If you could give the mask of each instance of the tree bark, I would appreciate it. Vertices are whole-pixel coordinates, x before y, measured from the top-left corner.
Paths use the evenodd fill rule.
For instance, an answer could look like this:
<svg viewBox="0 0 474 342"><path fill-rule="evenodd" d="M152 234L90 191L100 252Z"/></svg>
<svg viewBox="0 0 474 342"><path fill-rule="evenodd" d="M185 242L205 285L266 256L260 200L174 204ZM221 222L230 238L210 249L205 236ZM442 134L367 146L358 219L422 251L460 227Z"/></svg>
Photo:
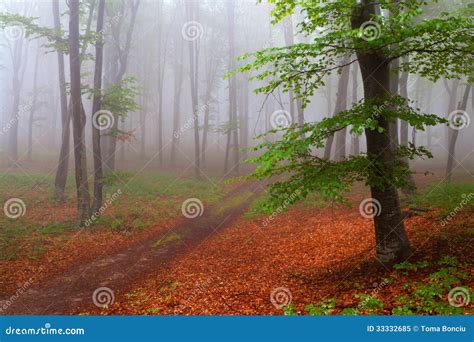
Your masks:
<svg viewBox="0 0 474 342"><path fill-rule="evenodd" d="M38 49L37 54L35 60L33 80L33 91L32 100L30 106L29 120L28 127L28 149L27 156L28 160L32 161L33 141L33 128L35 119L34 116L36 110L37 104L38 92L37 87L37 83L38 67L40 51L40 46L38 43Z"/></svg>
<svg viewBox="0 0 474 342"><path fill-rule="evenodd" d="M374 201L379 203L381 208L380 213L374 216L376 243L376 257L379 262L386 266L402 261L410 255L411 247L405 229L401 212L397 190L385 177L394 171L395 156L391 147L390 125L383 115L378 118L378 126L384 129L382 133L375 130L366 129L367 151L368 157L373 160L369 170L369 182L374 182L377 178L378 183L371 185L371 194ZM369 52L358 50L357 54L360 65L364 88L364 95L366 100L372 100L382 102L390 87L390 64L386 57L376 52ZM368 0L363 0L354 11L351 24L354 29L359 29L363 23L370 20L376 9L374 4Z"/></svg>
<svg viewBox="0 0 474 342"><path fill-rule="evenodd" d="M339 78L337 91L336 98L336 102L333 115L336 116L338 113L347 109L347 94L350 66L346 66L342 68L342 72ZM345 158L346 150L346 134L348 130L344 129L339 132L336 135L335 160L340 161ZM334 135L330 135L327 140L325 145L324 158L329 160L331 156L331 151L334 139ZM344 58L341 62L342 65L348 63L348 59Z"/></svg>
<svg viewBox="0 0 474 342"><path fill-rule="evenodd" d="M75 172L77 199L78 219L81 226L88 220L90 209L90 198L87 177L86 152L84 131L85 125L85 115L82 104L81 93L81 63L79 49L79 18L80 14L79 5L79 0L70 0L69 39L70 78L71 96L73 123L74 152L75 160Z"/></svg>
<svg viewBox="0 0 474 342"><path fill-rule="evenodd" d="M98 37L95 47L96 53L95 60L94 83L94 92L92 108L92 116L101 109L102 79L103 57L103 44L104 44L102 35L104 19L105 0L99 0L98 14L97 19L97 26L96 30ZM97 214L102 205L103 195L103 186L102 182L103 174L101 147L101 133L97 126L92 121L92 143L93 151L94 173L94 192L92 206L92 212Z"/></svg>
<svg viewBox="0 0 474 342"><path fill-rule="evenodd" d="M200 143L199 132L199 119L197 115L199 111L198 85L199 63L199 37L196 39L190 39L188 44L189 50L190 72L191 97L192 101L193 113L194 139L195 157L194 170L196 178L200 179L201 177ZM185 2L188 20L192 20L197 21L199 8L199 3Z"/></svg>
<svg viewBox="0 0 474 342"><path fill-rule="evenodd" d="M452 181L452 175L454 167L455 157L455 152L456 144L459 133L459 129L450 128L451 131L449 140L448 151L448 155L446 171L445 179L448 183ZM467 83L464 94L462 100L458 106L458 110L462 111L466 110L469 94L471 88L471 84Z"/></svg>
<svg viewBox="0 0 474 342"><path fill-rule="evenodd" d="M354 105L357 103L358 99L358 86L357 82L358 74L358 66L355 64L353 64L352 69L352 104ZM359 135L356 134L352 134L351 139L351 154L355 156L356 156L360 154L360 140Z"/></svg>

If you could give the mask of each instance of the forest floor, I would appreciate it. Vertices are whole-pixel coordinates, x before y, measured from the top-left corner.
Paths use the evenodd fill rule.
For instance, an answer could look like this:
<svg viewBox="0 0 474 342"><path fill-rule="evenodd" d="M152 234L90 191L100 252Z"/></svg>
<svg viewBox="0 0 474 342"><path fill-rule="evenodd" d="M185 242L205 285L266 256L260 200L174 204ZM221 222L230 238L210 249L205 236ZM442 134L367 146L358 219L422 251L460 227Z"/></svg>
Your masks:
<svg viewBox="0 0 474 342"><path fill-rule="evenodd" d="M440 223L459 203L465 194L474 193L474 185L462 183L451 186L428 186L403 208L422 207L427 210L410 212L405 221L414 252L406 263L388 270L374 260L373 220L361 217L356 204L354 208L328 203L317 197L308 198L305 202L271 218L257 211L260 185L250 184L227 186L223 189L208 191L209 185L186 182L162 194L160 210L144 199L149 194L155 196L153 184L149 178L138 180L130 190L137 196L138 206L131 197L113 204L100 223L85 231L64 228L64 224L74 211L70 204L52 204L44 191L43 198L38 198L38 188L23 187L34 194L25 193L21 196L36 204L44 203L39 210L29 205L28 220L23 228L24 237L17 241L12 240L11 228L3 224L0 232L4 245L0 262L0 307L8 314L281 314L405 314L416 313L427 314L474 313L472 302L460 308L448 305L447 290L454 287L473 288L474 199L461 209L447 225ZM202 216L187 219L166 214L182 202L185 193L193 193L196 197L213 199L206 202ZM99 288L109 288L111 296L104 307L93 303L94 291ZM361 187L350 193L354 203L368 195ZM28 224L41 222L41 230L28 230ZM32 255L39 236L43 246ZM109 214L115 218L112 222L106 218ZM100 229L112 225L115 229Z"/></svg>

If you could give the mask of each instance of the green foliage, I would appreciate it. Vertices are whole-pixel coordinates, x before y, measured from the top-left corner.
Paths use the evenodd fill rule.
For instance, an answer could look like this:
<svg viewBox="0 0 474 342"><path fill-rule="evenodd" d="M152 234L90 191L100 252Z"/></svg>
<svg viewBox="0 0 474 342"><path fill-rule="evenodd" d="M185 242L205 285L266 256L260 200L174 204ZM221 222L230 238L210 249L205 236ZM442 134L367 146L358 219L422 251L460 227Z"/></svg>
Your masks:
<svg viewBox="0 0 474 342"><path fill-rule="evenodd" d="M445 212L449 212L460 205L461 201L471 194L474 194L474 184L470 183L441 183L443 184L430 185L421 192L411 198L411 205L418 207L441 208ZM470 200L463 207L468 210L474 210L474 200Z"/></svg>
<svg viewBox="0 0 474 342"><path fill-rule="evenodd" d="M378 298L374 296L361 293L362 294L356 294L356 296L354 297L361 299L360 304L359 302L358 308L361 310L367 310L382 309L384 305L384 303Z"/></svg>
<svg viewBox="0 0 474 342"><path fill-rule="evenodd" d="M404 262L394 265L394 269L399 270L403 270L405 275L409 274L408 273L408 271L415 271L419 269L425 268L429 265L427 261L421 261L415 264L411 263L407 261L404 261Z"/></svg>
<svg viewBox="0 0 474 342"><path fill-rule="evenodd" d="M428 281L405 284L404 289L409 293L404 296L400 296L396 298L402 305L393 308L392 313L397 315L414 314L438 314L443 315L452 314L457 315L463 313L463 309L456 307L450 305L446 298L448 292L456 286L463 283L470 276L458 269L459 263L456 257L450 256L444 256L437 263L443 267L428 276ZM413 264L406 264L395 269L403 269L411 271L415 271L420 267ZM422 262L423 267L428 267L427 262Z"/></svg>
<svg viewBox="0 0 474 342"><path fill-rule="evenodd" d="M297 25L298 32L307 37L308 42L290 46L269 48L241 56L248 63L226 76L241 72L255 72L252 78L263 84L255 92L268 94L278 90L284 92L291 90L306 106L317 89L325 85L324 81L327 76L357 61L357 55L374 53L386 57L387 61L398 59L400 63L400 70L418 74L434 81L442 77L473 77L473 64L464 62L473 58L472 31L474 27L471 10L456 8L450 13L435 12L429 17L422 17L423 11L428 5L436 6L436 1L415 0L395 2L391 0L382 0L377 3L385 13L389 12L390 16L374 14L370 19L375 36L366 36L372 32L363 28L362 23L353 26L353 22L365 9L366 1L358 2L352 0L322 1L290 0L269 0L274 6L272 13L273 23L281 22L298 10L301 20ZM324 147L327 138L344 128L349 128L351 133L361 134L365 131L384 133L385 128L379 123L399 119L406 121L418 130L446 122L435 115L421 113L404 99L388 95L371 101L363 100L350 109L316 123L307 123L300 127L292 126L282 130L283 136L278 142L264 141L253 149L264 153L248 161L259 165L253 175L259 179L276 177L284 175L285 179L272 185L266 212L271 211L292 194L299 193L290 199L292 203L307 196L309 192L318 191L322 196L343 202L343 195L356 181L365 181L366 185L383 189L388 186L404 187L409 185L406 176L409 171L406 160L418 157L432 157L427 148L414 146L402 147L395 153L393 165L388 165L377 156L365 155L351 156L338 163L317 157L311 154L316 149ZM268 134L280 132L272 129Z"/></svg>
<svg viewBox="0 0 474 342"><path fill-rule="evenodd" d="M320 303L314 304L309 304L305 306L305 310L307 311L310 316L329 315L331 314L335 307L337 303L337 299L336 298L332 298L327 300L319 302Z"/></svg>
<svg viewBox="0 0 474 342"><path fill-rule="evenodd" d="M270 188L270 197L266 205L265 211L270 212L289 199L290 204L306 196L311 192L317 191L324 197L330 198L336 201L344 201L343 194L348 191L355 181L365 181L366 185L383 188L394 184L400 188L406 185L407 164L402 161L406 158L425 157L432 158L431 153L422 146L416 147L411 144L407 147L400 147L395 157L395 163L393 168L390 172L377 160L377 156L362 154L358 156L351 156L339 162L323 159L311 154L312 149L323 147L327 138L339 130L351 126L351 132L359 134L366 130L381 130L377 125L377 118L382 115L391 120L399 117L421 130L427 125L433 125L446 121L434 115L428 114L422 114L409 106L406 100L400 97L387 95L384 99L369 101L361 101L349 110L341 112L336 116L324 119L315 123L307 123L300 127L294 126L281 130L272 130L263 136L281 131L285 134L277 142L265 141L252 149L264 152L260 155L247 161L259 164L251 176L260 179L285 175L287 179L274 183Z"/></svg>

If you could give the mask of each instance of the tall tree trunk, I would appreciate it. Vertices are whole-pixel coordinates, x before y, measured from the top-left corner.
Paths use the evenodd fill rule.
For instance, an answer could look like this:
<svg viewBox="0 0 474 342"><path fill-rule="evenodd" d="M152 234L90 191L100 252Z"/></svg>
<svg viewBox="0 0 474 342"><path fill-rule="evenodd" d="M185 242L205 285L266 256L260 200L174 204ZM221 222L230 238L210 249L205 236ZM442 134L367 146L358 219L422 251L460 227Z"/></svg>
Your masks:
<svg viewBox="0 0 474 342"><path fill-rule="evenodd" d="M40 51L40 46L38 43L38 49L35 61L34 69L33 82L33 92L31 104L30 109L28 127L28 152L27 156L28 160L32 161L33 141L33 128L35 119L34 116L36 110L38 93L37 87L37 83L38 67Z"/></svg>
<svg viewBox="0 0 474 342"><path fill-rule="evenodd" d="M352 104L354 105L357 103L358 99L358 86L357 82L358 74L358 65L354 63L352 67ZM355 156L356 156L360 154L360 139L359 135L355 134L352 134L351 139L351 154Z"/></svg>
<svg viewBox="0 0 474 342"><path fill-rule="evenodd" d="M81 96L81 63L79 49L79 18L80 14L79 5L79 0L70 0L69 40L70 76L71 98L72 106L73 126L74 149L75 163L75 173L77 197L78 220L81 226L88 220L90 209L90 198L87 177L85 134L84 130L86 121Z"/></svg>
<svg viewBox="0 0 474 342"><path fill-rule="evenodd" d="M334 109L334 115L335 117L338 113L347 109L347 94L349 74L350 66L344 66L338 82L338 87L336 97L336 103ZM335 158L339 161L345 158L346 145L346 128L337 133L336 135L337 138L336 143ZM324 154L324 159L330 159L331 155L331 151L334 139L334 135L331 135L326 142ZM341 62L342 66L350 61L346 58L344 58Z"/></svg>
<svg viewBox="0 0 474 342"><path fill-rule="evenodd" d="M228 78L229 102L229 128L227 133L230 137L228 139L229 147L229 151L232 155L233 159L230 171L235 174L239 174L239 154L238 131L237 105L236 103L237 99L236 84L236 76L234 75ZM235 70L235 0L228 0L228 18L229 50L228 70ZM228 168L225 169L225 175L229 172Z"/></svg>
<svg viewBox="0 0 474 342"><path fill-rule="evenodd" d="M183 78L183 64L184 60L183 41L181 34L179 30L177 30L174 36L174 54L175 52L173 69L174 73L174 85L173 89L174 93L173 110L173 133L171 150L170 157L171 164L176 167L176 158L177 148L179 144L180 135L180 105L182 88Z"/></svg>
<svg viewBox="0 0 474 342"><path fill-rule="evenodd" d="M11 115L11 120L12 124L9 130L8 157L8 166L15 168L19 166L18 153L18 136L19 122L20 118L24 113L20 111L20 100L23 77L27 63L28 52L23 55L24 49L24 38L15 41L11 51L12 61L12 71L13 75L12 80L12 87L13 101ZM26 46L26 52L28 50Z"/></svg>
<svg viewBox="0 0 474 342"><path fill-rule="evenodd" d="M191 95L193 111L194 135L195 160L194 169L196 178L201 179L201 173L199 133L199 118L196 116L199 111L198 83L199 65L199 37L196 39L189 39L189 45L190 75ZM185 2L188 20L198 21L199 3Z"/></svg>
<svg viewBox="0 0 474 342"><path fill-rule="evenodd" d="M386 175L394 173L394 165L395 159L394 152L391 147L390 126L388 121L381 115L378 119L378 126L384 129L382 133L375 130L366 129L367 151L368 157L374 161L369 168L369 180L373 201L379 204L381 209L379 214L374 216L376 243L376 259L384 265L391 265L405 259L409 255L411 248L405 229L400 207L397 189L390 182L385 180ZM357 54L360 66L364 87L364 95L366 100L373 100L382 103L390 86L390 64L386 57L377 52L367 52L358 50ZM352 29L359 29L364 22L371 20L371 16L375 13L375 5L368 0L364 0L355 8L352 19ZM377 178L377 184L373 184Z"/></svg>
<svg viewBox="0 0 474 342"><path fill-rule="evenodd" d="M130 53L133 32L140 1L138 0L122 0L122 8L121 17L124 17L125 11L124 6L126 4L130 6L130 25L126 32L125 43L121 42L120 25L112 23L112 35L114 36L116 49L116 60L111 63L115 67L110 71L114 74L111 78L111 83L114 84L122 80L127 70L128 60ZM115 171L117 138L110 133L118 129L119 119L118 115L114 113L114 121L113 125L107 133L107 137L104 141L104 150L103 162L104 172L106 173Z"/></svg>
<svg viewBox="0 0 474 342"><path fill-rule="evenodd" d="M401 79L398 78L398 72L399 62L397 58L397 62L392 64L392 67L396 70L391 70L390 88L392 95L399 95L408 101L408 85L407 87L408 74L402 75ZM391 124L391 137L393 148L395 151L401 146L408 146L408 124L405 120L400 120L400 128L401 132L400 143L398 137L398 124L399 120L397 119L395 123ZM403 158L401 161L406 169L405 179L406 185L402 187L402 191L406 196L410 196L414 195L416 187L415 181L410 169L408 158ZM405 58L404 62L408 62L407 58Z"/></svg>
<svg viewBox="0 0 474 342"><path fill-rule="evenodd" d="M459 133L459 128L450 128L451 132L449 141L448 150L448 157L446 171L445 179L448 183L452 181L452 175L454 167L455 157L455 152L456 144ZM458 106L458 111L465 111L467 106L468 99L471 88L471 84L469 82L466 86L462 100Z"/></svg>
<svg viewBox="0 0 474 342"><path fill-rule="evenodd" d="M103 58L103 45L104 43L102 35L104 19L105 4L105 0L99 0L96 31L99 38L96 42L95 48L96 52L95 60L94 83L94 92L92 108L92 113L93 115L101 109L102 80ZM103 174L101 147L101 131L98 129L99 125L95 125L92 121L92 143L93 151L94 173L94 192L92 206L92 212L97 214L102 205L103 193L103 186L102 182Z"/></svg>

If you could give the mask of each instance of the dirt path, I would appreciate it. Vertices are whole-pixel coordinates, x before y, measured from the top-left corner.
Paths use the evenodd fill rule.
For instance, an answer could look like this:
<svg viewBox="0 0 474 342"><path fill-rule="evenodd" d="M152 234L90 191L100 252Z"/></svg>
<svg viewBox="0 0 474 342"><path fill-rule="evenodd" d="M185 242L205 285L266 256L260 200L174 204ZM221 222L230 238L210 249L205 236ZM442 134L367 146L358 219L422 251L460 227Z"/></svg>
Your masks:
<svg viewBox="0 0 474 342"><path fill-rule="evenodd" d="M93 305L92 296L95 290L100 287L107 287L114 291L126 289L130 284L152 272L157 272L168 262L172 260L177 256L192 250L216 232L232 224L245 210L254 198L258 195L260 187L256 184L248 183L238 187L230 192L214 206L204 209L201 216L187 219L164 234L157 235L144 241L140 241L112 255L102 256L90 263L72 268L60 276L42 283L15 297L10 298L9 307L2 313L9 315L28 314L41 315L69 313L78 306L85 307ZM0 305L7 303L5 298ZM237 204L235 198L240 198Z"/></svg>

